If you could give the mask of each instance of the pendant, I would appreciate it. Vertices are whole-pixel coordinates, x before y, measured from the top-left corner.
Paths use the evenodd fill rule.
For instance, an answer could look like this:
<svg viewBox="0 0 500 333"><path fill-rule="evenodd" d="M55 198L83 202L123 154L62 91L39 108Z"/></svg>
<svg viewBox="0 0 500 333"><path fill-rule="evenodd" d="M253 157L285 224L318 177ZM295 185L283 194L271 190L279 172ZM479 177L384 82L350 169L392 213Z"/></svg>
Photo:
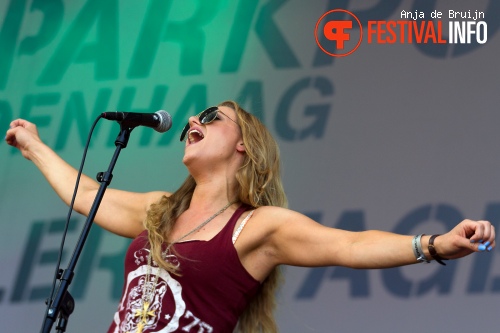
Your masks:
<svg viewBox="0 0 500 333"><path fill-rule="evenodd" d="M137 328L136 333L142 333L147 323L147 320L155 317L155 314L153 310L149 310L150 303L148 302L143 302L143 309L141 310L136 310L135 317L140 317L140 321L137 325Z"/></svg>

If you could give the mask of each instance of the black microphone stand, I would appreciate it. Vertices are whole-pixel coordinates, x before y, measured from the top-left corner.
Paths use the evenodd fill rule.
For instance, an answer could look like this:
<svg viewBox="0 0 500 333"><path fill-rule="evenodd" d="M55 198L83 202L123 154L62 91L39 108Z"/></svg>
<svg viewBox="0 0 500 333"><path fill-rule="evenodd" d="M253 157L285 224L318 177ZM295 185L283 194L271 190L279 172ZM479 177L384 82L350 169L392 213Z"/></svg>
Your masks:
<svg viewBox="0 0 500 333"><path fill-rule="evenodd" d="M112 172L122 148L126 148L131 132L135 127L127 127L126 124L120 123L120 133L115 141L116 149L107 171L98 173L96 178L101 183L86 221L81 233L70 261L66 269L59 271L58 278L60 281L58 289L45 315L44 322L40 333L49 333L57 317L59 317L56 328L58 333L62 333L66 331L66 327L68 322L69 316L74 311L74 300L68 291L69 286L74 276L74 270L88 235L96 214L105 192L112 179Z"/></svg>

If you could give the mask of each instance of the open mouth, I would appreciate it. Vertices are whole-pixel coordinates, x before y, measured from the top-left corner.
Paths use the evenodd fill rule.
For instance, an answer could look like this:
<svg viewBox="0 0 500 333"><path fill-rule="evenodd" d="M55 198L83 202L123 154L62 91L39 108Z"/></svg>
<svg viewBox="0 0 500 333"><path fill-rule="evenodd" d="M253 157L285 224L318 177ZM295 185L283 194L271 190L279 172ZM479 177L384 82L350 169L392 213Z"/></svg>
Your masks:
<svg viewBox="0 0 500 333"><path fill-rule="evenodd" d="M196 143L202 140L204 137L203 133L197 130L198 129L192 129L194 130L190 130L188 134L188 140L190 144Z"/></svg>

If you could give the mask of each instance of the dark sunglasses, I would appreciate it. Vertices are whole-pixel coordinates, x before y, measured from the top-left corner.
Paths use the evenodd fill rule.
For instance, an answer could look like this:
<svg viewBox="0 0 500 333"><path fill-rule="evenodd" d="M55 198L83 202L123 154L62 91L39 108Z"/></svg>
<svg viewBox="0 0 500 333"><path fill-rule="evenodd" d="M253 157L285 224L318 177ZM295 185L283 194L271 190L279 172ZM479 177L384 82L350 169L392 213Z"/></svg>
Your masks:
<svg viewBox="0 0 500 333"><path fill-rule="evenodd" d="M220 110L219 110L217 106L212 106L203 111L197 115L195 116L199 118L200 123L205 125L210 123L214 121L215 120L219 120L221 119L217 116L219 112L232 121L237 124L236 122ZM185 126L181 134L180 139L181 143L185 138L187 133L190 127L189 122L185 125Z"/></svg>

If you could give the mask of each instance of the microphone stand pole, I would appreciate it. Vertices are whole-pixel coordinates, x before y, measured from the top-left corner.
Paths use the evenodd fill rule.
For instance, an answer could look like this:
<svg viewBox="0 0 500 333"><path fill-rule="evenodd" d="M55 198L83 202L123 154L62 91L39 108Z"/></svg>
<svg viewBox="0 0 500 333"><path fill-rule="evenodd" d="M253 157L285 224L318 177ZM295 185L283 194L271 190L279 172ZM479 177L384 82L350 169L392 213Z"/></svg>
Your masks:
<svg viewBox="0 0 500 333"><path fill-rule="evenodd" d="M120 133L115 141L116 149L107 171L98 173L96 178L101 183L86 221L68 266L65 270L60 269L57 277L60 281L58 289L53 300L46 300L51 303L46 312L42 328L40 333L49 333L57 317L59 316L57 327L57 332L65 332L69 317L74 309L74 300L68 291L69 286L74 276L74 270L80 255L98 209L106 189L112 179L112 172L122 148L126 148L131 132L134 127L127 127L120 123Z"/></svg>

